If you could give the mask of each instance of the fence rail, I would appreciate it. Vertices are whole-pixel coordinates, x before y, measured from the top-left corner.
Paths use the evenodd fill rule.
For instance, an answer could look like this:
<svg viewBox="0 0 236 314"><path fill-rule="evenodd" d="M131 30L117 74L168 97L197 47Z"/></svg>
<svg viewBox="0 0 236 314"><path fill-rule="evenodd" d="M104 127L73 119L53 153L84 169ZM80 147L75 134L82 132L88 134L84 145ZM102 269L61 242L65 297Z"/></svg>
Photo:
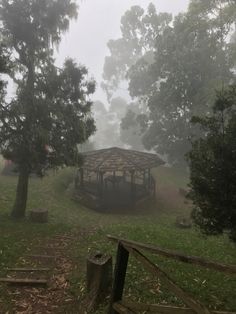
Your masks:
<svg viewBox="0 0 236 314"><path fill-rule="evenodd" d="M161 268L156 265L140 251L140 250L163 256L167 258L176 260L184 263L188 263L224 273L228 275L236 275L236 265L228 265L211 261L194 256L188 256L181 253L163 249L153 245L149 245L108 235L108 239L118 244L115 271L112 292L110 305L108 314L116 314L120 313L127 314L134 314L142 311L146 311L146 313L157 313L190 314L194 313L201 314L236 314L236 312L221 312L209 310L206 306L191 296L176 284ZM123 293L127 268L130 254L134 257L142 264L144 268L162 281L168 289L184 302L188 308L183 308L170 306L152 305L127 301L123 301Z"/></svg>

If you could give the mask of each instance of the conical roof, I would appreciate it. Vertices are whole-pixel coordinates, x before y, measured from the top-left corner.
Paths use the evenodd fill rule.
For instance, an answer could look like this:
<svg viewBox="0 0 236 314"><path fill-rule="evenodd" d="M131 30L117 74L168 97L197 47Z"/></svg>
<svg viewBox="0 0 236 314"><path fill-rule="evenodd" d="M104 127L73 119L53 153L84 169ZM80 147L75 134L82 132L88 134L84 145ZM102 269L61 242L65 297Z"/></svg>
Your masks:
<svg viewBox="0 0 236 314"><path fill-rule="evenodd" d="M109 171L126 171L143 170L153 168L164 164L163 160L155 154L131 150L123 149L115 147L104 149L83 153L84 159L83 168L92 171L104 172Z"/></svg>

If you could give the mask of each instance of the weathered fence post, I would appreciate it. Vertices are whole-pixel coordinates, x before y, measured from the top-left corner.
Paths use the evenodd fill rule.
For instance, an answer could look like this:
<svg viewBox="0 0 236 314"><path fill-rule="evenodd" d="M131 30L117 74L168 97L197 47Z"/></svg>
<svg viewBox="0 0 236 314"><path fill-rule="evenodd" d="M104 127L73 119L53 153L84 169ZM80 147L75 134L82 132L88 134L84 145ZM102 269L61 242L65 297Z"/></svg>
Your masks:
<svg viewBox="0 0 236 314"><path fill-rule="evenodd" d="M87 289L89 298L91 302L90 307L94 307L99 301L102 301L102 298L106 296L110 290L112 283L112 256L103 254L97 253L89 256L87 260Z"/></svg>
<svg viewBox="0 0 236 314"><path fill-rule="evenodd" d="M124 288L126 273L128 263L129 253L123 246L121 243L119 243L117 252L115 269L114 274L114 278L111 297L109 309L108 314L118 314L118 312L113 309L113 303L117 302L122 300L122 297Z"/></svg>

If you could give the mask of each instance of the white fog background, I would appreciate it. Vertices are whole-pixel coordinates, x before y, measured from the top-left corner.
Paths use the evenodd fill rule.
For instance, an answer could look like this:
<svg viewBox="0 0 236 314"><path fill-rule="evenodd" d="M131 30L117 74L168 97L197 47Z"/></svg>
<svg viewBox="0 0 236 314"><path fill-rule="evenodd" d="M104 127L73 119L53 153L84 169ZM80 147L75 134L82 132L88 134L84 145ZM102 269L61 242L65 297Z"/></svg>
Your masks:
<svg viewBox="0 0 236 314"><path fill-rule="evenodd" d="M79 9L79 13L77 21L72 21L69 32L65 34L56 55L58 65L62 65L66 57L70 57L74 59L79 63L84 64L89 70L90 75L94 77L97 83L97 90L93 97L94 100L99 100L106 104L106 95L100 87L102 79L103 66L105 57L109 53L106 44L111 39L116 39L120 37L120 20L122 15L133 5L139 5L145 9L151 1L154 4L159 12L170 12L175 15L180 12L186 10L188 5L189 0L156 0L152 1L142 0L83 0L78 1Z"/></svg>

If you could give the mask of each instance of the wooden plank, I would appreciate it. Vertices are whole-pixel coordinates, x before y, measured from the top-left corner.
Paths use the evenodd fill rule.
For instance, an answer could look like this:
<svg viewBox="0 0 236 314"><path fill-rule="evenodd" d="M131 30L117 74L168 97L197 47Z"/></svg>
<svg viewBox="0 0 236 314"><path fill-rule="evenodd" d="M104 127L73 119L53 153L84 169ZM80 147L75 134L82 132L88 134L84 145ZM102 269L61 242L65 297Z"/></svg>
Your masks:
<svg viewBox="0 0 236 314"><path fill-rule="evenodd" d="M53 238L63 240L74 240L72 241L76 240L76 238L71 236L63 235L56 235L51 238Z"/></svg>
<svg viewBox="0 0 236 314"><path fill-rule="evenodd" d="M113 304L113 309L117 312L115 313L124 314L135 314L137 313L133 311L128 308L121 303L119 302Z"/></svg>
<svg viewBox="0 0 236 314"><path fill-rule="evenodd" d="M51 270L50 268L8 268L7 271L10 272L47 272Z"/></svg>
<svg viewBox="0 0 236 314"><path fill-rule="evenodd" d="M121 302L121 304L130 309L136 311L144 311L148 313L152 313L169 314L194 314L197 313L193 310L189 308L178 307L170 306L166 306L154 304L149 305L147 304L130 301L126 300ZM236 314L235 312L215 311L211 311L212 314Z"/></svg>
<svg viewBox="0 0 236 314"><path fill-rule="evenodd" d="M27 257L37 259L56 259L57 257L58 256L43 255L26 255Z"/></svg>
<svg viewBox="0 0 236 314"><path fill-rule="evenodd" d="M45 246L37 246L33 248L36 250L44 250L48 251L46 250L55 251L65 251L65 247L59 247L55 246L51 247Z"/></svg>
<svg viewBox="0 0 236 314"><path fill-rule="evenodd" d="M113 308L113 304L121 300L122 300L123 293L125 281L126 273L128 262L129 257L129 253L119 242L118 246L116 260L115 270L114 274L114 278L111 296L110 305L108 313L111 314L117 314L120 313Z"/></svg>
<svg viewBox="0 0 236 314"><path fill-rule="evenodd" d="M183 254L179 252L163 249L153 245L145 244L134 241L123 239L118 238L110 235L107 235L108 239L114 242L119 242L123 243L126 247L130 247L138 249L142 249L146 251L179 261L204 267L210 269L222 272L228 274L236 274L236 265L228 265L207 260L204 259L196 256L188 256Z"/></svg>
<svg viewBox="0 0 236 314"><path fill-rule="evenodd" d="M15 284L20 285L32 285L30 286L39 285L47 285L47 280L41 279L22 279L6 278L0 278L0 282L5 283Z"/></svg>
<svg viewBox="0 0 236 314"><path fill-rule="evenodd" d="M127 247L126 248L127 250L149 271L155 275L162 280L168 289L181 299L182 299L185 304L195 311L195 313L202 314L210 314L210 311L202 304L198 301L195 300L189 295L181 288L174 283L168 276L165 272L161 270L158 266L154 264L147 258L141 253L138 250Z"/></svg>

